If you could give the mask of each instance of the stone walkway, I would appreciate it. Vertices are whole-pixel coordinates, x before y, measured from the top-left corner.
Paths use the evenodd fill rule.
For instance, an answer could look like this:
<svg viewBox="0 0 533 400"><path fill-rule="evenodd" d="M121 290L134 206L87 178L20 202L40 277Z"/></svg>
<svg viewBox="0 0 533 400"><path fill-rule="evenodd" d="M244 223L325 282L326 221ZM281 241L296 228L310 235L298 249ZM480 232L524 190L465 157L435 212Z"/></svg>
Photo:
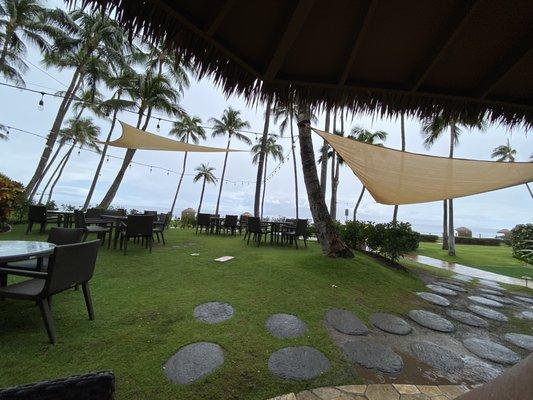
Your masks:
<svg viewBox="0 0 533 400"><path fill-rule="evenodd" d="M444 385L434 386L403 384L373 384L369 385L352 385L333 387L325 387L304 391L296 394L291 393L275 397L268 400L451 400L468 391L468 388L462 385Z"/></svg>

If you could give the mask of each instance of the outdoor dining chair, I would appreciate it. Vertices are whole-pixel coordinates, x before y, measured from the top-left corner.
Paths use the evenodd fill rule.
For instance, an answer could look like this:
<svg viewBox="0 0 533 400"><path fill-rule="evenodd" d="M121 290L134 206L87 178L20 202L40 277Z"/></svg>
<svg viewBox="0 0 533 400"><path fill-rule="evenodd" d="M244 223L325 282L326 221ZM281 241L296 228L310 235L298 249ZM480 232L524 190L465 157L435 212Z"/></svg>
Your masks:
<svg viewBox="0 0 533 400"><path fill-rule="evenodd" d="M235 233L238 228L238 216L236 215L226 215L224 219L224 223L222 227L224 231L226 234L231 233L231 235L235 235Z"/></svg>
<svg viewBox="0 0 533 400"><path fill-rule="evenodd" d="M245 236L243 239L244 241L246 237L247 221L249 216L247 215L240 215L239 218L238 225L239 235L242 235L242 232L243 228L245 232Z"/></svg>
<svg viewBox="0 0 533 400"><path fill-rule="evenodd" d="M290 242L290 244L294 243L297 249L298 247L298 239L302 236L304 244L307 249L306 239L307 233L308 219L297 219L294 228L286 228L282 230L282 242Z"/></svg>
<svg viewBox="0 0 533 400"><path fill-rule="evenodd" d="M164 231L167 227L170 221L171 216L170 212L165 214L160 214L159 213L157 222L154 223L153 233L155 234L158 241L159 243L162 239L164 245L166 245L164 235Z"/></svg>
<svg viewBox="0 0 533 400"><path fill-rule="evenodd" d="M267 236L271 231L267 228L265 228L261 221L259 217L248 217L247 224L247 233L248 237L247 244L249 244L251 237L253 233L253 240L256 241L258 246L260 245L263 235L265 236L265 241L267 240Z"/></svg>
<svg viewBox="0 0 533 400"><path fill-rule="evenodd" d="M120 233L120 249L122 249L126 255L129 239L141 239L143 244L146 239L146 245L149 249L150 253L152 252L153 231L154 225L154 217L151 215L129 215L123 228Z"/></svg>
<svg viewBox="0 0 533 400"><path fill-rule="evenodd" d="M75 228L80 228L84 230L84 235L82 240L85 241L89 234L96 234L101 241L102 246L105 242L106 235L108 235L108 248L110 248L111 240L111 228L107 222L105 226L99 225L88 225L85 216L83 212L79 210L74 210Z"/></svg>
<svg viewBox="0 0 533 400"><path fill-rule="evenodd" d="M52 243L58 246L79 243L81 242L84 233L84 229L76 229L52 227L47 238L47 242ZM20 261L8 263L8 267L20 269L40 270L41 271L46 270L48 265L48 258L44 258L42 259L36 259Z"/></svg>
<svg viewBox="0 0 533 400"><path fill-rule="evenodd" d="M26 234L29 234L32 230L34 224L36 223L40 224L40 228L39 232L42 234L46 229L46 225L49 223L57 223L57 226L59 226L61 222L61 215L47 215L47 211L46 206L36 205L30 205L28 212L28 224Z"/></svg>
<svg viewBox="0 0 533 400"><path fill-rule="evenodd" d="M62 292L78 285L82 286L86 306L90 321L94 319L94 313L89 284L94 272L99 246L99 240L88 242L58 246L55 249L53 254L50 258L47 272L23 270L11 268L0 268L0 273L29 277L30 279L0 288L0 298L6 298L36 302L41 313L50 342L54 344L56 340L50 306L52 296Z"/></svg>
<svg viewBox="0 0 533 400"><path fill-rule="evenodd" d="M203 213L198 213L197 217L196 226L196 234L198 234L198 230L200 229L200 234L205 227L206 233L210 233L209 232L211 224L211 214Z"/></svg>

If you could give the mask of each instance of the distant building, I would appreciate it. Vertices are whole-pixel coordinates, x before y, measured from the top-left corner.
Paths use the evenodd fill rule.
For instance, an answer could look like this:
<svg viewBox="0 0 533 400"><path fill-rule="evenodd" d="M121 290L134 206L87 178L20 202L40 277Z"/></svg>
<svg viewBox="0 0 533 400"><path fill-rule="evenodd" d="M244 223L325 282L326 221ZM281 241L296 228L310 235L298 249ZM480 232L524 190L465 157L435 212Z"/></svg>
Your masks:
<svg viewBox="0 0 533 400"><path fill-rule="evenodd" d="M505 228L500 230L497 233L497 237L502 238L508 238L510 234L510 230Z"/></svg>
<svg viewBox="0 0 533 400"><path fill-rule="evenodd" d="M472 231L469 229L465 227L459 227L454 230L457 232L457 236L462 237L472 237Z"/></svg>

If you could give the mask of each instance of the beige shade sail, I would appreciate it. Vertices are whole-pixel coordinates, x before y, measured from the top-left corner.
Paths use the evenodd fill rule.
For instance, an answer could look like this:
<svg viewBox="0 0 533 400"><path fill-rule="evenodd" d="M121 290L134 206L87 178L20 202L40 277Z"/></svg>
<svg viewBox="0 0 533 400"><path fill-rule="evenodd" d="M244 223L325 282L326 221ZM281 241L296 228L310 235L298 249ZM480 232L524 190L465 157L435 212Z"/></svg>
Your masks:
<svg viewBox="0 0 533 400"><path fill-rule="evenodd" d="M203 146L186 143L150 133L136 128L121 121L122 129L122 135L117 139L106 143L110 146L132 149L145 150L170 151L195 152L239 152L244 150L227 149ZM99 142L104 144L107 142Z"/></svg>
<svg viewBox="0 0 533 400"><path fill-rule="evenodd" d="M533 163L519 162L511 163L447 158L411 153L368 144L332 134L314 128L312 129L330 144L367 188L377 202L390 205L413 204L461 197L495 190L533 181Z"/></svg>

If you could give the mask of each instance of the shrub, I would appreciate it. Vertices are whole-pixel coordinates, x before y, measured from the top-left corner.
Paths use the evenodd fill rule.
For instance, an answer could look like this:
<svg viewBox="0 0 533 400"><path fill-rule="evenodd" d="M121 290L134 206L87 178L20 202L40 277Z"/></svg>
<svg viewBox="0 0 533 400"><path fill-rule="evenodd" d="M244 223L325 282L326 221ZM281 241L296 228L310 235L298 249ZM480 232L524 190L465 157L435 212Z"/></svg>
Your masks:
<svg viewBox="0 0 533 400"><path fill-rule="evenodd" d="M313 223L309 223L307 227L307 231L306 236L307 238L311 237L316 236L316 228L314 224Z"/></svg>
<svg viewBox="0 0 533 400"><path fill-rule="evenodd" d="M437 235L425 234L419 234L420 242L426 242L435 243L437 242L439 238Z"/></svg>
<svg viewBox="0 0 533 400"><path fill-rule="evenodd" d="M182 228L190 228L195 226L196 224L196 219L195 215L185 213L184 215L182 212L182 216L179 220L180 226Z"/></svg>
<svg viewBox="0 0 533 400"><path fill-rule="evenodd" d="M23 191L24 187L21 183L14 181L2 174L0 174L0 230L4 229L4 228L7 223L9 218L13 212L18 212L27 205Z"/></svg>
<svg viewBox="0 0 533 400"><path fill-rule="evenodd" d="M369 225L367 244L372 250L396 263L402 255L417 249L419 242L419 233L412 230L411 225L403 222L397 223L385 223L373 225Z"/></svg>
<svg viewBox="0 0 533 400"><path fill-rule="evenodd" d="M533 224L529 223L530 224L520 224L514 227L511 231L509 237L513 251L513 255L517 258L529 263L533 264Z"/></svg>
<svg viewBox="0 0 533 400"><path fill-rule="evenodd" d="M477 245L494 246L498 246L501 244L502 240L497 238L480 238L460 237L455 237L455 243L458 244Z"/></svg>
<svg viewBox="0 0 533 400"><path fill-rule="evenodd" d="M345 225L341 225L340 230L340 234L343 240L350 248L363 250L366 247L369 234L373 226L372 222L352 221L348 221Z"/></svg>

